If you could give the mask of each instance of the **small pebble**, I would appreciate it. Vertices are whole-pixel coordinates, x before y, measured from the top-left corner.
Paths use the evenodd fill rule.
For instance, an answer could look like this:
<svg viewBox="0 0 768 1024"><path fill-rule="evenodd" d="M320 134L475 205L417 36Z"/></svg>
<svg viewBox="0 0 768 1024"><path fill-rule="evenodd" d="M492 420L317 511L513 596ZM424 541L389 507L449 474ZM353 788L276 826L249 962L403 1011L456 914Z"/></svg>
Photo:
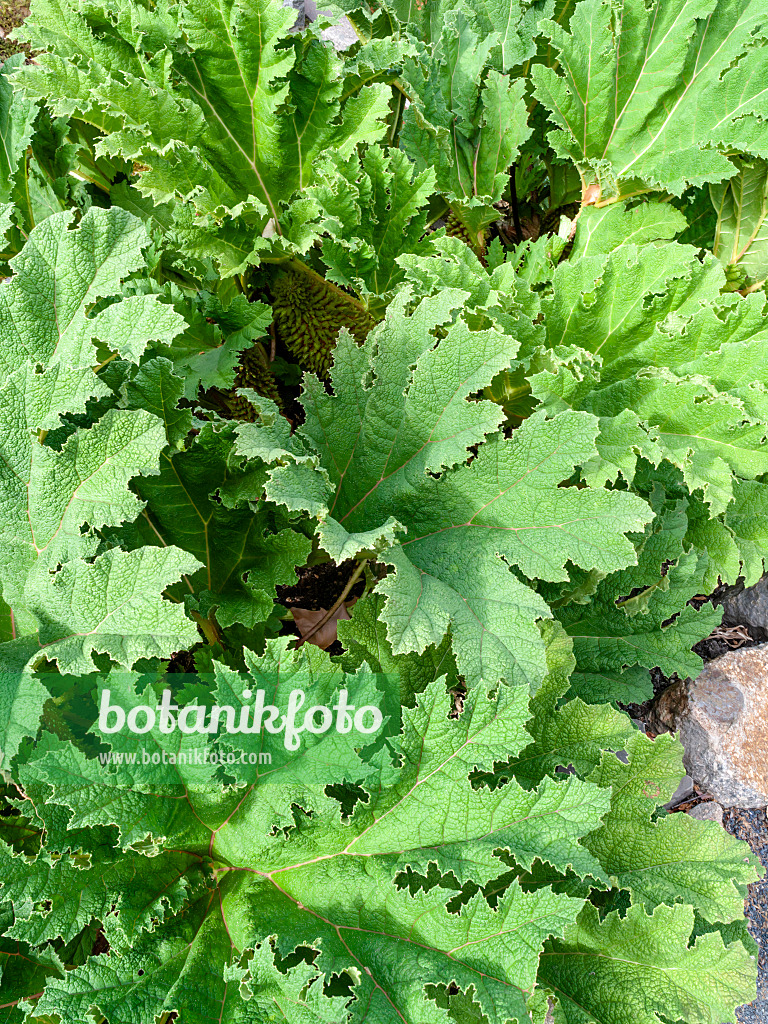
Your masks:
<svg viewBox="0 0 768 1024"><path fill-rule="evenodd" d="M689 810L688 814L692 817L702 821L707 820L715 821L722 826L723 822L723 809L721 805L714 801L709 801L698 804Z"/></svg>

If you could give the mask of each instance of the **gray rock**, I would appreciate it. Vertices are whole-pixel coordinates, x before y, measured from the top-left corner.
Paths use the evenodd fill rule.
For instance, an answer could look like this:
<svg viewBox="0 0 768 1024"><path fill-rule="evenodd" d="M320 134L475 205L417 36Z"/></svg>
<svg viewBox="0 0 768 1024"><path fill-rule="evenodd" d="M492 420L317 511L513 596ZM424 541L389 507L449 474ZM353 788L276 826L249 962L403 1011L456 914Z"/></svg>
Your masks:
<svg viewBox="0 0 768 1024"><path fill-rule="evenodd" d="M298 32L304 29L305 25L305 9L304 0L283 0L283 6L294 10L296 14L296 20L290 32Z"/></svg>
<svg viewBox="0 0 768 1024"><path fill-rule="evenodd" d="M704 821L709 820L714 821L721 825L723 824L723 807L718 803L714 801L707 801L699 804L690 809L687 813L695 819Z"/></svg>
<svg viewBox="0 0 768 1024"><path fill-rule="evenodd" d="M768 805L768 656L768 644L730 652L708 664L696 679L687 683L685 703L680 708L675 725L685 750L683 764L696 783L725 807L763 807Z"/></svg>
<svg viewBox="0 0 768 1024"><path fill-rule="evenodd" d="M744 590L742 582L728 588L718 601L724 609L722 624L726 626L739 625L748 626L755 637L763 640L768 639L768 575L761 579L754 585Z"/></svg>
<svg viewBox="0 0 768 1024"><path fill-rule="evenodd" d="M324 29L321 33L321 38L332 42L336 50L344 50L358 41L358 37L349 20L346 16L342 16L334 25ZM302 0L303 8L308 21L314 21L320 16L329 16L329 11L318 10L316 0Z"/></svg>
<svg viewBox="0 0 768 1024"><path fill-rule="evenodd" d="M347 17L342 17L336 24L326 29L321 32L321 38L332 42L336 50L344 50L358 42L358 37Z"/></svg>
<svg viewBox="0 0 768 1024"><path fill-rule="evenodd" d="M670 799L668 803L664 805L666 809L671 809L677 806L692 795L694 790L694 781L689 775L685 775L681 781L677 789Z"/></svg>

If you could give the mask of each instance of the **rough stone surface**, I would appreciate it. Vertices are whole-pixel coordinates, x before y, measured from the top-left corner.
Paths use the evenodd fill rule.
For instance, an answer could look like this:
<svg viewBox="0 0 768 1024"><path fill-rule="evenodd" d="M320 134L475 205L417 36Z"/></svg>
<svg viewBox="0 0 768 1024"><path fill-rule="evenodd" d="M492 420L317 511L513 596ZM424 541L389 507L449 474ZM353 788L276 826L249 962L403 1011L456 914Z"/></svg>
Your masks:
<svg viewBox="0 0 768 1024"><path fill-rule="evenodd" d="M688 680L676 682L662 690L654 700L648 712L648 724L656 734L669 731L674 732L677 728L677 723L687 707L688 693Z"/></svg>
<svg viewBox="0 0 768 1024"><path fill-rule="evenodd" d="M744 625L748 627L753 636L763 640L768 639L768 576L765 576L754 585L746 589L740 584L730 587L722 594L717 603L723 606L724 611L722 625Z"/></svg>
<svg viewBox="0 0 768 1024"><path fill-rule="evenodd" d="M763 807L768 804L768 646L761 646L733 651L710 663L693 682L687 681L685 702L679 707L675 723L685 750L684 765L696 783L724 806Z"/></svg>
<svg viewBox="0 0 768 1024"><path fill-rule="evenodd" d="M305 26L305 13L304 0L283 0L283 6L294 9L296 16L296 20L290 32L297 32L303 30Z"/></svg>
<svg viewBox="0 0 768 1024"><path fill-rule="evenodd" d="M343 16L332 26L323 30L320 38L332 42L336 50L343 50L357 42L358 38L348 18ZM318 10L316 0L302 0L304 13L308 21L315 21L319 15L328 16L329 12L322 9Z"/></svg>
<svg viewBox="0 0 768 1024"><path fill-rule="evenodd" d="M358 38L350 22L346 17L342 17L336 24L326 29L321 32L321 38L332 42L336 50L344 50L358 42Z"/></svg>
<svg viewBox="0 0 768 1024"><path fill-rule="evenodd" d="M722 826L723 822L723 809L721 805L714 801L709 801L698 804L689 810L688 814L695 819L704 821L707 820L715 821Z"/></svg>
<svg viewBox="0 0 768 1024"><path fill-rule="evenodd" d="M692 795L694 790L694 781L689 775L685 775L681 781L677 789L667 804L663 805L668 809L674 808Z"/></svg>

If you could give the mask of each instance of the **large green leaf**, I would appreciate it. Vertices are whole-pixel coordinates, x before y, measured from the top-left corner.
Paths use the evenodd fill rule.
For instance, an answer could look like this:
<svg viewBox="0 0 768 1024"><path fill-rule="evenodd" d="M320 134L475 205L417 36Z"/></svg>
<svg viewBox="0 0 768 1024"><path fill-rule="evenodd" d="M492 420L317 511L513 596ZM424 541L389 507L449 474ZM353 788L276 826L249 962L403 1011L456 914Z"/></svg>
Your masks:
<svg viewBox="0 0 768 1024"><path fill-rule="evenodd" d="M225 967L238 963L241 950L271 941L283 957L309 941L319 952L313 970L314 986L342 972L354 982L350 1020L362 1020L372 1009L383 1021L394 1008L405 1017L438 1021L445 1017L424 995L426 981L442 982L448 969L465 988L473 984L484 1010L494 1022L524 1016L542 941L574 920L582 902L544 889L529 894L513 883L493 911L478 893L459 915L448 913L444 888L414 894L395 881L408 866L424 872L432 861L465 877L484 879L505 867L493 851L511 848L527 864L536 853L563 867L584 860L577 838L594 828L607 808L607 796L599 787L576 780L527 792L513 782L492 791L475 791L468 778L474 764L489 766L502 750L516 749L525 742L526 692L505 688L492 700L481 694L466 703L459 721L448 718L452 699L436 681L405 716L398 748L404 767L362 763L344 735L310 736L297 755L277 757L235 802L214 803L211 785L200 790L201 769L186 770L186 810L179 806L172 837L166 825L167 844L189 843L205 821L211 833L210 853L218 873L212 877L214 902L194 895L196 870L191 872L192 898L172 933L167 926L179 898L179 853L160 852L160 868L137 876L138 888L125 898L126 929L141 927L156 899L166 920L159 944L138 942L117 968L96 958L68 975L64 983L49 984L39 1007L67 1022L81 1019L91 1006L131 1023L178 1006L179 990L201 976L194 945L178 962L176 938L184 920L198 920L215 966L201 1004L227 1006ZM125 844L137 831L133 824L139 799L145 806L146 824L165 820L153 809L165 805L158 770L169 780L174 769L106 768L49 743L25 770L26 787L53 783L55 800L74 808L73 826L117 821ZM338 764L338 778L361 779L367 794L347 821L340 817L338 804L311 783L313 760L324 779L330 762ZM274 650L265 664L250 662L258 680L272 678L269 697L286 709L292 676L303 660ZM29 867L30 884L43 900L54 879L49 866L39 861ZM81 873L82 897L92 900L109 868L104 864ZM310 696L332 702L336 691L317 674ZM238 749L264 751L262 736L236 736ZM15 927L30 938L42 922L34 911ZM371 700L371 693L349 677L350 701ZM17 886L16 871L8 880L10 898L23 906L26 894ZM63 925L70 920L69 903L57 896L54 912ZM226 673L220 679L219 696L230 700L234 677ZM115 703L131 702L128 692L115 685ZM215 937L224 926L231 941L226 946ZM289 806L298 800L305 813L296 818ZM342 742L348 747L344 769L339 759ZM277 736L270 747L276 756L283 737ZM320 991L303 997L311 1006Z"/></svg>
<svg viewBox="0 0 768 1024"><path fill-rule="evenodd" d="M531 777L528 695L523 688L500 687L492 697L477 689L466 697L458 714L442 680L435 680L402 715L402 729L388 728L389 744L366 757L354 732L301 733L297 751L286 751L281 733L240 732L223 737L154 732L149 736L112 735L112 764L44 733L19 775L62 856L30 859L3 853L5 897L14 914L2 930L35 951L51 930L73 937L91 916L103 923L111 951L46 981L36 1011L75 1024L98 1011L109 1024L139 1024L173 1010L189 1021L261 1022L277 1011L294 1024L405 1020L445 1023L447 986L453 980L472 1011L497 1024L528 1020L527 1003L536 985L555 993L565 1011L595 969L614 979L620 1006L630 1007L640 979L661 968L665 983L653 989L653 1007L675 1020L684 992L693 999L687 973L668 976L670 951L706 979L725 968L729 980L718 1011L748 996L755 969L741 943L724 951L719 936L702 936L688 952L684 944L694 925L690 906L659 907L651 917L640 907L593 922L582 898L559 890L561 878L573 869L599 887L611 884L585 846L606 833L628 839L679 778L679 755L674 740L629 739L631 765L591 748L581 759L595 764L591 779ZM272 642L262 660L248 656L249 677L218 668L215 696L238 711L252 702L241 687L260 687L279 713L288 714L295 689L326 707L340 703L342 688L353 706L380 699L369 672L345 677L320 651L287 652L285 642ZM551 721L532 742L549 749L559 727L552 697L567 684L568 656L561 639L550 638L551 686L536 699ZM240 778L239 789L226 790L216 764L179 760L194 749L260 755L258 767L225 766L227 776ZM134 678L113 674L100 685L110 690L110 704L126 711L157 697ZM614 711L581 709L576 716L598 748L624 717ZM505 776L489 787L482 776L512 754ZM164 751L154 764L114 756L143 750ZM700 846L709 834L706 825L689 820L692 839ZM711 998L706 987L689 1004L697 1012ZM116 854L112 832L116 824L125 855ZM514 875L528 870L539 880L532 886ZM554 889L538 878L545 867L557 884ZM448 906L462 881L467 886L458 904ZM710 847L713 869L728 864Z"/></svg>
<svg viewBox="0 0 768 1024"><path fill-rule="evenodd" d="M23 251L10 262L15 274L0 287L0 359L4 374L16 370L26 361L38 362L60 373L76 373L75 368L95 364L94 340L99 339L123 357L136 363L150 341L169 342L184 329L184 319L153 295L132 296L106 306L93 316L89 314L98 300L120 294L122 280L145 265L142 250L149 245L149 238L141 222L123 209L108 210L90 209L75 230L68 229L74 219L72 210L48 218L33 231ZM80 411L66 391L55 398L51 413ZM65 386L74 389L74 381Z"/></svg>
<svg viewBox="0 0 768 1024"><path fill-rule="evenodd" d="M602 222L603 230L594 232L591 246L583 234L584 257L562 263L554 275L552 296L543 302L549 347L576 344L600 356L604 365L604 378L615 379L613 364L624 365L645 344L669 321L677 322L696 313L702 303L715 304L723 283L722 269L710 255L699 264L692 248L676 244L636 243L633 239L637 217L623 211L613 213L614 229L627 237L618 247L609 222ZM675 368L676 362L660 362L656 364ZM697 351L688 346L688 359ZM651 365L651 359L644 360L639 365Z"/></svg>
<svg viewBox="0 0 768 1024"><path fill-rule="evenodd" d="M188 855L167 856L154 864L150 859L135 853L123 855L102 850L97 863L88 871L71 855L56 857L41 855L31 864L2 845L0 855L3 868L2 898L16 905L16 919L5 935L33 944L42 944L46 938L60 938L69 943L94 917L129 939L152 926L170 913L177 912L187 902L191 888L189 875L195 859ZM37 909L43 905L47 907L44 914ZM118 907L112 905L116 896L119 901Z"/></svg>
<svg viewBox="0 0 768 1024"><path fill-rule="evenodd" d="M717 585L717 577L734 581L743 570L753 578L763 560L749 536L751 528L736 506L748 482L759 505L759 481L768 468L765 456L765 423L768 412L768 363L765 356L765 296L724 293L725 276L711 255L698 259L689 247L663 241L649 242L643 231L665 234L676 218L664 218L660 204L627 209L620 205L587 213L578 260L561 264L554 275L552 295L542 301L549 350L556 355L563 344L582 355L553 374L549 367L529 376L532 393L551 414L567 408L588 410L600 418L599 457L583 468L583 478L594 485L622 478L632 486L641 455L664 475L663 464L678 467L689 498L686 548L693 546L705 562L700 584L707 590ZM583 349L588 349L596 359L584 358Z"/></svg>
<svg viewBox="0 0 768 1024"><path fill-rule="evenodd" d="M127 667L142 657L168 655L196 641L197 632L180 607L163 600L163 589L197 567L196 560L179 549L101 550L97 530L135 518L143 507L127 486L135 475L157 473L157 460L166 440L162 421L147 412L110 409L90 427L68 425L63 444L50 444L63 415L83 413L89 400L112 393L93 371L96 338L137 360L150 340L169 342L183 327L183 321L170 307L158 305L153 296L130 298L107 305L94 317L88 314L99 299L119 292L122 276L143 265L142 247L149 241L140 223L125 211L89 211L76 231L70 229L71 214L52 216L32 232L25 248L11 263L16 275L0 288L0 352L6 372L0 404L0 494L4 510L0 536L3 554L0 582L12 622L11 635L0 648L5 726L2 746L4 757L14 756L23 735L34 735L47 692L25 669L48 659L70 674L93 669L92 653L106 653Z"/></svg>
<svg viewBox="0 0 768 1024"><path fill-rule="evenodd" d="M625 384L616 384L595 395L588 403L590 410L600 416L614 417L629 407L643 420L652 425L654 438L667 459L682 470L685 481L691 491L701 488L713 514L724 512L733 499L733 478L755 479L768 472L768 455L765 451L767 432L763 415L753 417L737 397L720 393L703 377L680 378L662 369L649 368ZM753 396L768 410L768 393Z"/></svg>
<svg viewBox="0 0 768 1024"><path fill-rule="evenodd" d="M202 567L187 578L187 586L202 599L206 607L217 607L216 620L222 628L239 621L249 628L267 619L273 607L276 583L295 583L294 567L305 563L312 544L306 537L276 523L274 509L265 511L262 496L267 472L243 474L240 464L243 460L234 454L231 432L205 424L184 451L163 451L157 476L143 476L134 486L148 505L133 531L146 544L174 545L193 555Z"/></svg>
<svg viewBox="0 0 768 1024"><path fill-rule="evenodd" d="M445 677L452 682L457 682L457 671L449 636L445 637L439 645L430 645L423 653L394 654L387 633L387 627L381 616L387 599L378 594L370 594L355 604L350 620L338 622L338 635L346 650L342 663L347 671L358 668L365 661L374 671L388 673L400 679L400 703L411 705L415 695L437 678Z"/></svg>
<svg viewBox="0 0 768 1024"><path fill-rule="evenodd" d="M96 152L131 161L140 172L139 189L160 204L176 197L191 201L198 219L179 206L175 216L179 239L190 253L216 259L226 274L239 273L271 244L265 234L276 235L281 251L296 251L296 225L285 212L294 192L309 185L317 157L331 148L346 158L358 142L371 142L381 135L388 102L383 85L359 83L351 94L343 93L342 59L308 33L285 44L295 16L276 0L239 0L235 3L190 0L177 7L147 10L125 1L125 16L113 22L88 16L74 3L39 0L24 28L34 45L51 50L20 78L26 95L43 97L58 112L78 117L103 133ZM305 221L311 210L301 201L294 212L293 221ZM163 62L158 63L156 45L165 51ZM305 248L313 237L311 232L298 246Z"/></svg>
<svg viewBox="0 0 768 1024"><path fill-rule="evenodd" d="M557 997L556 1024L585 1024L596 1019L607 1024L657 1024L660 1013L669 1019L683 1019L694 1024L711 1024L734 1019L733 1006L743 1000L751 1000L754 987L755 967L739 942L726 946L717 931L698 937L692 946L687 945L694 925L694 913L688 906L660 907L650 916L639 906L631 907L623 920L617 910L601 921L595 908L587 906L563 940L554 942L542 955L539 977L542 984Z"/></svg>
<svg viewBox="0 0 768 1024"><path fill-rule="evenodd" d="M541 26L559 54L560 71L539 63L531 71L536 93L558 128L549 138L558 155L572 159L580 171L586 201L604 203L653 189L680 195L689 185L717 182L733 174L733 165L724 153L735 150L766 156L768 128L764 114L765 84L768 61L766 8L759 0L682 0L674 5L663 1L623 0L615 5L603 0L583 0L575 6L567 31L553 20Z"/></svg>
<svg viewBox="0 0 768 1024"><path fill-rule="evenodd" d="M626 700L621 674L637 665L650 669L659 666L666 675L695 676L701 669L700 659L690 648L720 622L720 612L708 605L697 611L687 603L700 589L706 561L695 552L683 551L683 540L688 524L684 511L680 508L658 517L638 546L638 564L609 576L599 584L592 600L585 604L567 602L555 612L573 641L579 671L589 674L590 700L597 700L594 673L603 674L610 685L601 699Z"/></svg>
<svg viewBox="0 0 768 1024"><path fill-rule="evenodd" d="M0 137L2 141L0 148L0 202L7 202L11 196L15 176L25 154L32 135L34 118L37 112L36 104L14 90L10 80L11 76L25 61L25 54L15 54L0 67Z"/></svg>
<svg viewBox="0 0 768 1024"><path fill-rule="evenodd" d="M346 162L338 156L332 157L329 171L312 190L322 212L322 227L331 235L323 240L322 252L329 279L356 292L373 312L380 312L392 296L394 289L405 277L405 270L396 262L397 256L427 252L432 248L423 238L427 221L427 202L436 182L432 167L415 174L413 166L400 150L392 150L387 154L379 147L370 147L360 161L355 154Z"/></svg>
<svg viewBox="0 0 768 1024"><path fill-rule="evenodd" d="M763 285L768 277L768 225L765 220L768 215L768 164L763 160L739 160L738 173L728 181L710 185L711 198L717 212L717 226L713 250L725 267L734 269L741 284L753 290Z"/></svg>
<svg viewBox="0 0 768 1024"><path fill-rule="evenodd" d="M682 774L682 746L666 735L652 742L638 732L626 743L627 763L621 763L609 754L588 778L612 789L611 809L600 828L583 842L622 889L630 889L636 901L644 903L650 913L660 903L671 905L678 903L693 905L707 920L732 921L742 918L745 887L757 879L757 859L744 856L744 848L716 823L708 823L702 828L686 813L675 813L651 820L658 804L670 796Z"/></svg>
<svg viewBox="0 0 768 1024"><path fill-rule="evenodd" d="M496 776L512 775L522 783L530 786L537 785L546 774L556 778L558 770L571 768L581 777L586 777L598 766L605 751L622 751L635 731L627 716L606 705L586 704L578 698L560 702L568 688L569 678L576 664L572 649L574 644L558 623L545 623L548 673L530 703L531 718L526 727L532 738L531 743L505 765L496 767Z"/></svg>
<svg viewBox="0 0 768 1024"><path fill-rule="evenodd" d="M340 340L332 375L336 395L330 396L316 378L306 376L304 403L308 415L299 437L319 454L322 470L292 461L271 471L265 493L274 500L321 517L320 542L333 559L373 548L394 571L376 588L389 598L383 614L394 653L421 652L430 644L439 644L449 627L459 669L472 684L479 680L537 683L544 664L542 643L534 620L550 615L544 601L509 568L514 564L527 577L560 581L567 560L606 572L634 561L634 550L623 534L648 519L648 508L631 494L559 486L593 455L597 424L591 416L567 413L549 422L536 415L509 439L496 433L502 414L494 403L466 400L509 363L515 351L510 339L495 331L471 332L459 319L437 346L432 330L447 319L462 293L446 291L424 301L406 318L398 301L391 305L386 320L360 349L349 339ZM262 426L255 424L239 428L239 450L256 455ZM469 447L481 444L477 457L465 466ZM397 530L406 534L398 544L391 544ZM317 497L308 503L307 495L313 487Z"/></svg>

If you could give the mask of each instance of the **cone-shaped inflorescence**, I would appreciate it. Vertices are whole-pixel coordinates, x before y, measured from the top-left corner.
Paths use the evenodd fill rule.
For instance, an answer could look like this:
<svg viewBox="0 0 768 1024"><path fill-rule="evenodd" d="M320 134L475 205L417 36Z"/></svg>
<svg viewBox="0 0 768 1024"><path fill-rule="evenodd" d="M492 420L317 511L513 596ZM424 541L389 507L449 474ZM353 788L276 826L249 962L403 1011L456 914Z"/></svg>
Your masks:
<svg viewBox="0 0 768 1024"><path fill-rule="evenodd" d="M235 389L227 394L226 401L230 414L234 418L254 423L256 416L255 410L245 397L236 393L237 389L248 388L270 399L282 409L282 400L279 392L277 380L269 365L267 355L262 344L258 343L242 353L240 364L235 379Z"/></svg>
<svg viewBox="0 0 768 1024"><path fill-rule="evenodd" d="M340 329L346 327L358 343L362 343L375 321L357 302L321 278L292 270L279 276L272 286L274 322L280 338L305 368L324 376L328 372Z"/></svg>
<svg viewBox="0 0 768 1024"><path fill-rule="evenodd" d="M481 236L474 235L452 210L446 215L446 234L451 237L455 237L460 239L474 251L483 262L485 256L486 248L486 234L484 231Z"/></svg>

